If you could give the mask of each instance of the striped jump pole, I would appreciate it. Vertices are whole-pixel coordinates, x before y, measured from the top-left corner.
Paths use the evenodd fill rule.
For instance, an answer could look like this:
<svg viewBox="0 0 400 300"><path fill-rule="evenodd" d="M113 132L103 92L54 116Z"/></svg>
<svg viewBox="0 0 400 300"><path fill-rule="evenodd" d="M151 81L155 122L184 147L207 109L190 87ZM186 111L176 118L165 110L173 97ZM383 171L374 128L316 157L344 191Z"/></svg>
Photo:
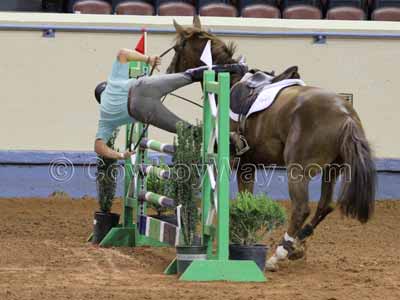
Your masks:
<svg viewBox="0 0 400 300"><path fill-rule="evenodd" d="M140 147L144 149L148 149L160 152L169 154L173 154L175 153L175 149L174 145L166 144L160 142L155 140L144 138L143 138L140 143Z"/></svg>
<svg viewBox="0 0 400 300"><path fill-rule="evenodd" d="M158 194L151 192L141 191L138 198L140 202L141 201L151 202L152 203L163 207L174 208L176 207L174 199Z"/></svg>

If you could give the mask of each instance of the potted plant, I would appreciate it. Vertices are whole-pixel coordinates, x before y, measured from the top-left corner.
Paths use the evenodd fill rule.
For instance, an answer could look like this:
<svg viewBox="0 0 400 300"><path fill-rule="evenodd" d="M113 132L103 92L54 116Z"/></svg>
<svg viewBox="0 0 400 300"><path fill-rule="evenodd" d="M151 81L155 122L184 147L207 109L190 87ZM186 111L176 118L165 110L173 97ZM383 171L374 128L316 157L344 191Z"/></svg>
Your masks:
<svg viewBox="0 0 400 300"><path fill-rule="evenodd" d="M173 159L174 167L173 172L175 180L171 180L172 188L172 192L171 196L176 200L177 205L181 205L181 220L182 244L176 247L177 251L177 263L178 273L183 273L193 260L206 258L206 247L201 245L196 231L199 220L198 205L198 195L200 191L200 177L198 173L198 168L201 163L202 128L199 126L186 127L181 121L177 126L177 140L174 141L176 151Z"/></svg>
<svg viewBox="0 0 400 300"><path fill-rule="evenodd" d="M286 219L286 213L284 209L280 204L263 194L255 196L247 191L238 194L236 200L230 202L230 238L231 242L230 249L230 259L237 260L254 260L259 267L263 272L265 265L265 261L267 253L267 246L259 243L265 236L269 232L285 223Z"/></svg>
<svg viewBox="0 0 400 300"><path fill-rule="evenodd" d="M100 211L95 212L94 217L94 226L92 240L94 244L99 244L111 228L117 226L119 222L119 214L111 213L112 204L115 196L117 181L118 167L117 160L98 156L97 163L96 186ZM107 144L109 147L114 149L115 140L119 131L115 131Z"/></svg>

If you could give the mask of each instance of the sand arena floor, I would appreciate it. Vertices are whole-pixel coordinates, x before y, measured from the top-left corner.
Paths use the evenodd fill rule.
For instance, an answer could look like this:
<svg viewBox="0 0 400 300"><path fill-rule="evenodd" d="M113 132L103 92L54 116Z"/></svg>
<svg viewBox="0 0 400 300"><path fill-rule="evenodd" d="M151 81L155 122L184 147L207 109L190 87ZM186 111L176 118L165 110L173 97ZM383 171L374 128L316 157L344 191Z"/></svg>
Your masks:
<svg viewBox="0 0 400 300"><path fill-rule="evenodd" d="M2 216L0 220L0 299L39 299L43 300L78 299L146 299L180 299L266 299L293 300L310 299L333 300L400 299L400 201L378 201L375 217L365 227L352 220L342 218L338 212L333 213L318 229L308 243L307 259L286 264L276 273L267 273L268 282L260 284L218 282L214 283L179 282L175 276L166 276L161 273L174 256L174 250L165 248L100 248L84 242L92 227L92 215L98 204L93 199L75 200L64 198L43 199L0 199L0 209ZM273 245L279 240L284 229L275 232L267 241ZM113 210L120 211L121 203L117 201ZM283 203L289 209L289 203Z"/></svg>

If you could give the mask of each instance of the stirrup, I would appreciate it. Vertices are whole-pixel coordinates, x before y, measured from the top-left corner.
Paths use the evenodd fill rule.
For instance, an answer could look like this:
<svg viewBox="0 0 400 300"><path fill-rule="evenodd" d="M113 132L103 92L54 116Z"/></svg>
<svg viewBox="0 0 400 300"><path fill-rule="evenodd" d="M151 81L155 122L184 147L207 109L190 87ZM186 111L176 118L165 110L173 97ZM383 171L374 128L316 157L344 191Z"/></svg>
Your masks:
<svg viewBox="0 0 400 300"><path fill-rule="evenodd" d="M236 156L240 156L244 154L245 153L250 150L250 146L249 146L247 141L244 136L240 135L239 138L242 143L243 143L244 147L243 147L240 149L237 148L239 147L235 147L236 151Z"/></svg>

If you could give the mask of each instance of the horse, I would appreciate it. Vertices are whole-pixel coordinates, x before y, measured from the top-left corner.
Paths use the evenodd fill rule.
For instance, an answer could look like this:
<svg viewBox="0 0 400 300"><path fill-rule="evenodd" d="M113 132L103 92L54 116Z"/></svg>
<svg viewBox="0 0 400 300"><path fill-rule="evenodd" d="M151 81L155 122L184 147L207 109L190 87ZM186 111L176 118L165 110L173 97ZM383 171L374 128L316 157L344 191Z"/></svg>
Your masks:
<svg viewBox="0 0 400 300"><path fill-rule="evenodd" d="M333 199L334 186L341 175L342 185L337 204L344 215L358 220L362 223L366 223L372 217L375 204L376 172L371 148L364 131L359 117L351 104L339 95L320 88L308 86L290 86L281 91L271 106L267 109L249 116L245 124L245 137L251 149L241 156L237 171L239 191L253 191L256 167L249 171L249 165L275 165L286 166L288 178L288 189L292 208L288 228L282 240L266 263L266 270L276 271L282 259L298 259L304 256L306 240L325 217L334 210ZM213 60L213 64L227 64L238 63L233 57L236 45L232 43L226 44L215 35L202 29L199 17L194 17L192 27L184 28L174 20L174 26L177 34L174 46L175 53L166 73L182 72L187 69L204 65L199 59L206 43L210 39ZM308 188L310 180L321 173L322 179L321 194L315 214L309 223L305 224L310 214ZM231 87L242 78L234 74L231 77ZM237 130L239 124L231 120L231 130Z"/></svg>

